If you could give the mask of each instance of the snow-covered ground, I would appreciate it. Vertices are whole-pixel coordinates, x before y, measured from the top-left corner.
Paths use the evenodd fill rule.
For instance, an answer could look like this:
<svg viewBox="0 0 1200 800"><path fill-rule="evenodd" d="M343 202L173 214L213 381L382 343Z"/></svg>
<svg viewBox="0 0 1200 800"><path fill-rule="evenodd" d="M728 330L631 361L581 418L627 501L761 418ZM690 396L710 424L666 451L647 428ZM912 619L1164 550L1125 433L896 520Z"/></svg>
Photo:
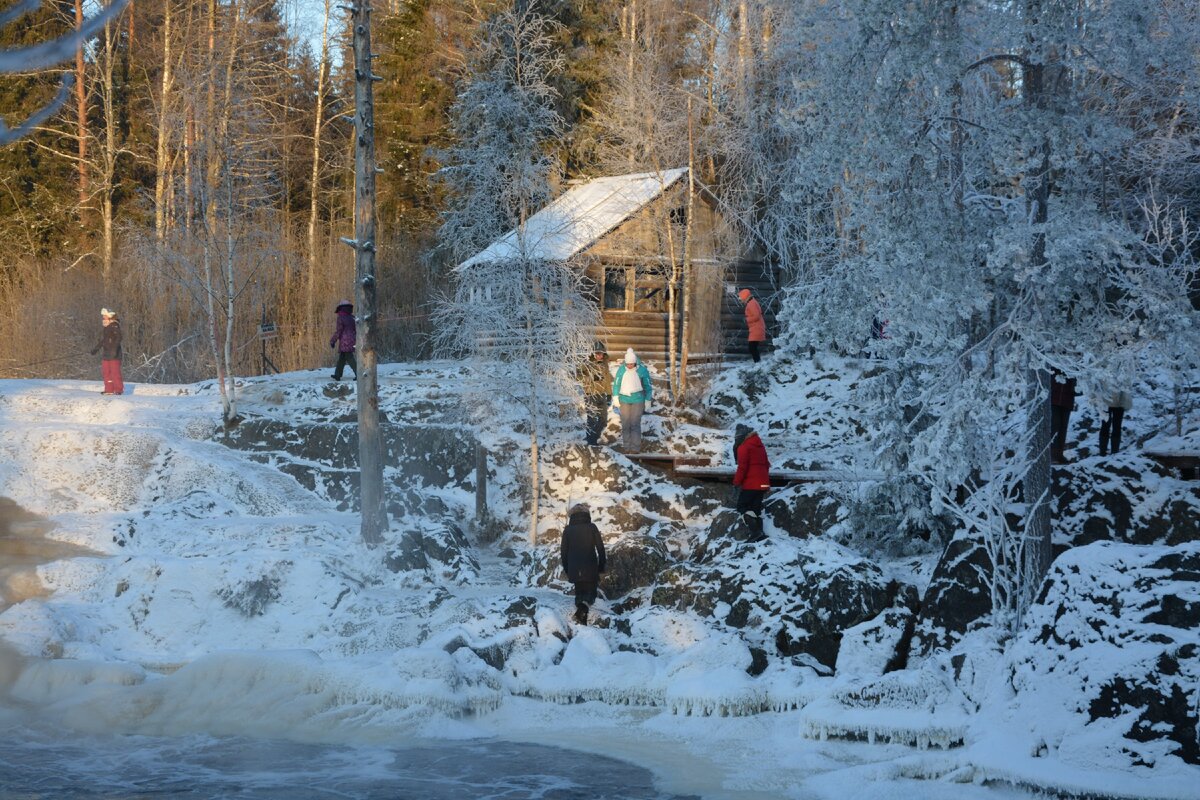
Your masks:
<svg viewBox="0 0 1200 800"><path fill-rule="evenodd" d="M486 531L474 528L474 443L456 407L461 368L451 362L384 366L380 402L389 420L388 502L394 523L383 548L370 550L360 543L354 497L353 392L313 372L245 380L240 390L245 423L228 435L219 430L214 386L134 386L126 397L102 397L99 384L64 381L0 381L0 494L54 525L47 537L89 550L38 567L41 589L0 613L0 739L10 742L50 725L90 737L117 732L150 736L247 736L379 748L488 737L604 754L650 769L662 791L715 798L906 797L1024 797L1020 784L1130 797L1200 797L1200 770L1162 751L1152 768L1132 771L1095 759L1090 773L1037 751L1035 769L994 755L1029 748L1019 723L1029 706L1004 686L1009 662L1024 666L1020 680L1040 686L1036 659L975 664L977 697L949 680L950 660L885 676L872 623L856 626L924 591L941 548L921 543L889 559L854 551L845 514L829 511L820 487L785 491L761 543L714 534L728 520L723 487L674 483L613 453L570 446L552 429L539 548L524 544L521 436L516 425L498 425L483 437L492 455L489 498L495 521ZM780 462L796 468L866 469L867 447L844 413L847 367L839 361L782 382L743 369L716 376L713 408L773 433ZM568 502L589 501L624 581L586 628L569 621L573 604L556 572L557 532ZM729 457L729 432L652 415L647 421L649 448ZM1080 748L1077 719L1055 712L1058 739ZM853 597L857 616L830 620L826 598ZM891 680L897 704L862 701ZM981 712L981 696L1011 698ZM803 386L805 401L798 416L794 384ZM840 733L872 741L825 739ZM1103 567L1120 571L1120 553ZM1121 734L1110 725L1104 747Z"/></svg>

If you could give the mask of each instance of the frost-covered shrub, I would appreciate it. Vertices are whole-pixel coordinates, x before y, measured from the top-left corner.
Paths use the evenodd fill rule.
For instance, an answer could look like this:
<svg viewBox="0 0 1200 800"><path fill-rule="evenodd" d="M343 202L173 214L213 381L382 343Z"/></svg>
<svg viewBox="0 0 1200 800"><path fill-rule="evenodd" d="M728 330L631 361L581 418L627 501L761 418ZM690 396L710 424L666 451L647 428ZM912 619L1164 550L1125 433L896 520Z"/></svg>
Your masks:
<svg viewBox="0 0 1200 800"><path fill-rule="evenodd" d="M835 534L839 541L866 552L875 552L889 556L903 556L934 551L949 540L951 529L949 520L932 512L929 488L913 477L900 477L856 487L844 485L839 500L845 511L844 523L836 528Z"/></svg>
<svg viewBox="0 0 1200 800"><path fill-rule="evenodd" d="M216 593L226 607L233 609L247 617L261 616L271 604L280 599L281 593L282 576L292 565L290 561L281 561L259 575L243 577L217 589Z"/></svg>

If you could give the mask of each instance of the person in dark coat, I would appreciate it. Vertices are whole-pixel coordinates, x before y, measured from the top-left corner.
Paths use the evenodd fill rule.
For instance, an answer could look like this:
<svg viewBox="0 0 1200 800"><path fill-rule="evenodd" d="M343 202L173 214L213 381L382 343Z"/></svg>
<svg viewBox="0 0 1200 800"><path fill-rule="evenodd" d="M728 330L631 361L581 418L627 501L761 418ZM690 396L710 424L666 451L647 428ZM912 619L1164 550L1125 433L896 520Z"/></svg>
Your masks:
<svg viewBox="0 0 1200 800"><path fill-rule="evenodd" d="M1076 392L1076 378L1065 378L1061 373L1053 372L1051 380L1051 422L1052 426L1051 457L1052 463L1059 464L1067 463L1065 455L1066 439L1069 427L1069 417L1075 406Z"/></svg>
<svg viewBox="0 0 1200 800"><path fill-rule="evenodd" d="M612 376L609 370L608 357L604 344L597 340L593 347L593 351L586 362L579 368L579 375L583 388L587 416L586 433L586 444L593 446L598 445L601 436L607 424Z"/></svg>
<svg viewBox="0 0 1200 800"><path fill-rule="evenodd" d="M338 359L334 372L331 376L333 380L341 380L345 366L349 365L356 378L357 374L357 367L355 355L356 337L356 324L353 314L353 305L347 300L343 300L336 306L336 325L335 332L330 340L330 347L338 349Z"/></svg>
<svg viewBox="0 0 1200 800"><path fill-rule="evenodd" d="M597 526L592 523L588 506L582 503L574 506L569 510L569 520L561 536L561 561L563 570L574 585L576 610L575 622L587 625L589 606L595 602L600 574L606 570L606 555L602 538Z"/></svg>
<svg viewBox="0 0 1200 800"><path fill-rule="evenodd" d="M96 346L90 351L92 355L100 353L104 388L102 395L123 395L123 379L121 369L122 347L122 334L119 320L116 312L103 307L101 314L103 328Z"/></svg>
<svg viewBox="0 0 1200 800"><path fill-rule="evenodd" d="M763 535L763 500L767 491L770 487L770 465L766 450L758 434L746 425L738 424L735 429L734 448L736 469L733 481L738 493L736 510L741 514L751 530L760 537Z"/></svg>
<svg viewBox="0 0 1200 800"><path fill-rule="evenodd" d="M747 327L747 339L749 352L755 364L760 361L760 347L766 340L766 324L760 304L752 295L752 291L748 288L744 288L739 291L738 296L742 303Z"/></svg>

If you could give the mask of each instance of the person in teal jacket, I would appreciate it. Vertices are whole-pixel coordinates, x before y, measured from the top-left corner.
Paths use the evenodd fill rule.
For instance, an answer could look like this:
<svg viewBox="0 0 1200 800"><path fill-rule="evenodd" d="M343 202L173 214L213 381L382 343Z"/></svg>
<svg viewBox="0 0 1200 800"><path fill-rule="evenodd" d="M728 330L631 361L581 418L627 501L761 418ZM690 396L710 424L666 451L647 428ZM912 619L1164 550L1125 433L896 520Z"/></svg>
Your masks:
<svg viewBox="0 0 1200 800"><path fill-rule="evenodd" d="M621 420L623 451L629 453L637 453L641 451L641 418L651 399L652 387L649 373L645 365L640 363L633 349L629 348L626 352L624 362L617 370L613 384L614 408L619 412Z"/></svg>

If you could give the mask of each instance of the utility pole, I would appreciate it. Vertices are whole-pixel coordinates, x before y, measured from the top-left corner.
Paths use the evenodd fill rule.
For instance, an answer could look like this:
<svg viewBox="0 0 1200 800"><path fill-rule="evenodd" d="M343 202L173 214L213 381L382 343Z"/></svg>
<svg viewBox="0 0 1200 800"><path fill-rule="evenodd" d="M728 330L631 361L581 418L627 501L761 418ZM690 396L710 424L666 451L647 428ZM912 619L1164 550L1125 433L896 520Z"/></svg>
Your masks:
<svg viewBox="0 0 1200 800"><path fill-rule="evenodd" d="M376 343L376 282L375 277L376 227L375 189L376 167L374 144L373 83L379 79L372 71L374 57L371 47L369 0L353 0L351 12L355 83L355 239L343 241L355 248L358 364L357 384L360 484L361 534L365 544L379 544L388 525L383 496L383 453L379 406Z"/></svg>

